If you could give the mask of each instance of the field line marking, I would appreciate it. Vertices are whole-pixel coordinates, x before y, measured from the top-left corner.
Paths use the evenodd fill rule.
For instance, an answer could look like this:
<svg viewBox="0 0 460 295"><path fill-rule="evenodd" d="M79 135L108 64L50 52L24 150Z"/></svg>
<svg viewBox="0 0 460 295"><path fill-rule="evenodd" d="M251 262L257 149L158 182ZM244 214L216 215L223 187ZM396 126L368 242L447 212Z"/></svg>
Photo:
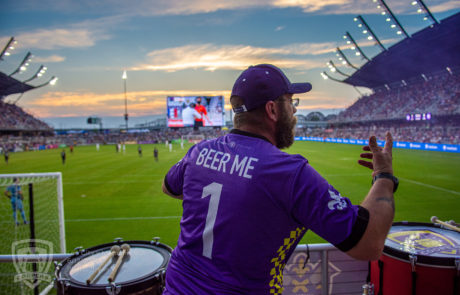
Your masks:
<svg viewBox="0 0 460 295"><path fill-rule="evenodd" d="M420 182L408 179L399 177L401 179L408 182L422 186L423 186L431 188L442 191L457 195L460 195L460 192L455 191L451 190L436 186L428 184L427 184Z"/></svg>
<svg viewBox="0 0 460 295"><path fill-rule="evenodd" d="M172 219L181 218L181 216L152 216L150 217L123 217L103 218L98 218L78 219L67 219L64 221L69 222L79 222L98 221L105 221L124 220L144 220L163 219Z"/></svg>

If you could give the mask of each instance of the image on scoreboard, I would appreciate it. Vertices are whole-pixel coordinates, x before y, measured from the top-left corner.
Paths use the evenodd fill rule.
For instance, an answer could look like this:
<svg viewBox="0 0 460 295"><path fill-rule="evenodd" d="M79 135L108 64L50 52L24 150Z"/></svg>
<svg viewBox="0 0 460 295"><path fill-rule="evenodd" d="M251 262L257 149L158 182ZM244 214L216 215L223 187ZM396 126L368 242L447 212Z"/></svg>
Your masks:
<svg viewBox="0 0 460 295"><path fill-rule="evenodd" d="M167 127L192 127L196 124L195 121L202 121L202 126L207 127L220 127L224 125L224 96L167 96Z"/></svg>

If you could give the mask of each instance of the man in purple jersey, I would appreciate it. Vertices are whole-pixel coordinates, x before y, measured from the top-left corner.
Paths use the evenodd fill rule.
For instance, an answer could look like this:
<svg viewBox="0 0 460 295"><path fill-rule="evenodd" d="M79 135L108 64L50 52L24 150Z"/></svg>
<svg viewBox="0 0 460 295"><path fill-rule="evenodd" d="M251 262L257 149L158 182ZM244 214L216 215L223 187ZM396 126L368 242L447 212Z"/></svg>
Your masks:
<svg viewBox="0 0 460 295"><path fill-rule="evenodd" d="M282 294L283 268L306 230L310 229L352 257L365 260L376 260L382 252L387 234L391 226L394 214L393 193L397 185L397 179L392 175L391 134L387 134L385 148L378 147L373 136L361 157L373 161L359 160L360 164L373 170L374 183L361 206L353 205L309 165L308 161L300 155L291 155L279 150L288 147L293 143L296 120L294 116L299 99L292 99L293 94L311 91L311 83L290 83L281 70L272 65L259 65L250 67L241 74L234 84L230 101L235 114L234 123L236 129L217 139L202 142L192 147L180 162L171 168L164 179L163 190L166 194L182 200L183 214L181 221L181 232L167 269L165 294Z"/></svg>

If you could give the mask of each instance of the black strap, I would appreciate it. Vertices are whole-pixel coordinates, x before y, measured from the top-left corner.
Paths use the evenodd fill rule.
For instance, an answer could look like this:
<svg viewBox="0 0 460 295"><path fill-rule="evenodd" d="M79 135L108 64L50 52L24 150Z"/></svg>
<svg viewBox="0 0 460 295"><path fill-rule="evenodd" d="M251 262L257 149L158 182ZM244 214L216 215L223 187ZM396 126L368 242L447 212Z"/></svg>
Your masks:
<svg viewBox="0 0 460 295"><path fill-rule="evenodd" d="M379 271L379 290L378 295L383 295L383 274L384 262L380 260L378 260Z"/></svg>
<svg viewBox="0 0 460 295"><path fill-rule="evenodd" d="M417 273L414 271L412 271L412 295L416 295L416 289Z"/></svg>
<svg viewBox="0 0 460 295"><path fill-rule="evenodd" d="M454 277L454 282L453 295L458 295L459 293L459 284L460 280L459 279L460 273L458 270L457 273Z"/></svg>
<svg viewBox="0 0 460 295"><path fill-rule="evenodd" d="M368 284L371 280L371 261L369 261L368 264L368 272L367 276L366 281Z"/></svg>

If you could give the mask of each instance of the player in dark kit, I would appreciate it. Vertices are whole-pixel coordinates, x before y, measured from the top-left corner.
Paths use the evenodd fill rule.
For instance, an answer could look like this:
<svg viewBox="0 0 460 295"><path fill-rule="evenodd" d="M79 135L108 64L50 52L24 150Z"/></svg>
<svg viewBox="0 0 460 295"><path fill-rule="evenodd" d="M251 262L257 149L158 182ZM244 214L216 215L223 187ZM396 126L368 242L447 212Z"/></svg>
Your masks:
<svg viewBox="0 0 460 295"><path fill-rule="evenodd" d="M153 153L155 161L158 161L158 150L155 146Z"/></svg>
<svg viewBox="0 0 460 295"><path fill-rule="evenodd" d="M317 172L311 167L306 159L299 155L291 155L279 150L288 147L293 143L296 120L294 116L299 100L293 98L293 94L311 91L311 83L291 83L279 68L271 65L258 65L246 69L235 82L230 101L235 114L234 121L235 129L225 136L194 145L181 160L168 171L163 183L163 192L182 201L183 211L180 236L169 263L166 274L166 287L163 294L282 294L283 269L299 241L308 229L313 231L352 257L364 260L374 260L381 255L387 234L391 226L394 214L393 192L396 188L396 178L392 177L391 134L387 134L385 148L377 147L376 137L372 137L358 163L373 170L374 183L361 205L353 205L348 198L344 197Z"/></svg>
<svg viewBox="0 0 460 295"><path fill-rule="evenodd" d="M62 150L61 154L62 164L65 164L66 158L66 154L65 150Z"/></svg>

